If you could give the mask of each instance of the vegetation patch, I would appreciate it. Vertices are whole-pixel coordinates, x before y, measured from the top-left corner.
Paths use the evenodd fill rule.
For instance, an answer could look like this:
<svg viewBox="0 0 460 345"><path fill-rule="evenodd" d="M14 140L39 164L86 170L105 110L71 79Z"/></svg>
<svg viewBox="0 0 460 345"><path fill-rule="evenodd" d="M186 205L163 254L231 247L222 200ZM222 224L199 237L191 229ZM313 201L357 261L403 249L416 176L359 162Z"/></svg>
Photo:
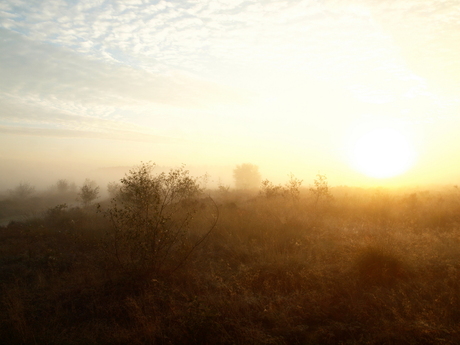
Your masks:
<svg viewBox="0 0 460 345"><path fill-rule="evenodd" d="M457 194L448 190L443 192L367 190L328 186L326 177L320 174L309 188L292 176L287 184L276 185L264 179L259 190L207 189L183 167L156 174L154 164L146 163L134 169L118 182L109 184L110 200L99 200L99 212L94 198L78 204L74 202L85 191L62 179L44 195L29 185L12 190L0 203L5 206L3 215L14 219L0 229L0 340L6 344L339 344L460 344L460 254L459 204ZM242 180L246 174L260 178L253 166L240 166L237 177ZM28 216L16 216L21 209L30 211L33 205L47 205L46 209ZM99 187L88 182L85 186L94 191Z"/></svg>

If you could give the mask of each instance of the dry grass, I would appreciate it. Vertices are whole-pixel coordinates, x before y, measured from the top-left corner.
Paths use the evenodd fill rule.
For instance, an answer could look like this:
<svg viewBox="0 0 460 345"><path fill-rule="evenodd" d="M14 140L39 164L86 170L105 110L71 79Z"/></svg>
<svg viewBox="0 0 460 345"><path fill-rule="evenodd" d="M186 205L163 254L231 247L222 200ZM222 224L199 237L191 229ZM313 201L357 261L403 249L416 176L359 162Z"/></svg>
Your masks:
<svg viewBox="0 0 460 345"><path fill-rule="evenodd" d="M306 193L298 202L277 198L250 197L231 192L216 198L220 206L219 226L194 253L183 267L170 275L167 267L161 272L119 270L104 254L101 244L107 224L98 214L71 209L0 228L0 340L6 344L455 344L460 343L460 234L458 197L453 193L373 193L351 190L337 195L332 203L313 204Z"/></svg>

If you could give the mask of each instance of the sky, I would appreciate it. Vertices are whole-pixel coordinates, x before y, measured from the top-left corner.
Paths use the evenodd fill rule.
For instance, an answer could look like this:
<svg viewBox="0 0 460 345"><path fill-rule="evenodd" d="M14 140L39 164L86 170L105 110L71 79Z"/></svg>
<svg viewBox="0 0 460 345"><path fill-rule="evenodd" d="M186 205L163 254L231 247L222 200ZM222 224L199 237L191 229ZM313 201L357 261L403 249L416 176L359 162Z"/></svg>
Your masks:
<svg viewBox="0 0 460 345"><path fill-rule="evenodd" d="M149 0L2 0L0 7L0 188L25 181L33 183L71 176L83 180L92 172L112 167L131 166L148 161L172 167L184 164L193 171L208 172L212 180L231 185L232 170L237 164L250 163L258 166L263 177L275 181L285 181L290 172L309 183L317 173L326 174L333 185L361 185L459 183L460 176L460 2L456 0L225 0L154 1ZM404 173L388 178L369 176L353 162L353 153L368 145L360 139L381 128L397 131L411 147L411 161ZM380 159L380 166L392 164Z"/></svg>

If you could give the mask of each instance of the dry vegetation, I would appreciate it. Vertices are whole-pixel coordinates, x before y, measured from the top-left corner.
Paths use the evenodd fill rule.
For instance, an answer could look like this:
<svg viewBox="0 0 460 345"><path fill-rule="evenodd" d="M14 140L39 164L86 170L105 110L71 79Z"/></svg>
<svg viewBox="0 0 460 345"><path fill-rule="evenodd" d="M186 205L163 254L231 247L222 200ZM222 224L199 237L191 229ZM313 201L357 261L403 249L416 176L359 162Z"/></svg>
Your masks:
<svg viewBox="0 0 460 345"><path fill-rule="evenodd" d="M316 180L310 189L301 189L297 180L291 178L290 188L275 186L265 181L263 191L252 193L221 188L210 192L219 210L204 198L180 204L194 207L193 219L169 251L160 268L149 269L149 260L141 264L121 265L108 249L113 241L113 223L93 206L84 208L55 205L45 213L0 228L0 340L6 344L460 344L460 197L456 189L439 192L432 191L392 192L380 189L325 188L325 180ZM10 195L0 202L14 210L19 202ZM195 247L218 214L218 223L200 245ZM101 209L110 210L110 202L101 202ZM120 241L131 241L123 236Z"/></svg>

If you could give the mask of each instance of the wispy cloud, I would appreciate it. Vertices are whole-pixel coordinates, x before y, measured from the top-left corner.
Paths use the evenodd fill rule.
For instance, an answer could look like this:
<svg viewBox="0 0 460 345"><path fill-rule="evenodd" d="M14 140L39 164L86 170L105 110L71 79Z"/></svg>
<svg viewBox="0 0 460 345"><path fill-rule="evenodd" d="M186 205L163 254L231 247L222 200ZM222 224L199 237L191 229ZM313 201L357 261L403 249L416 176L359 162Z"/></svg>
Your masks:
<svg viewBox="0 0 460 345"><path fill-rule="evenodd" d="M212 143L244 137L278 141L288 132L298 141L309 135L311 140L324 140L332 122L338 127L360 116L388 113L392 116L416 119L436 118L440 113L453 113L460 90L460 2L437 0L346 0L292 0L198 0L184 1L106 0L48 1L5 0L0 3L0 122L2 133L54 136L116 138L161 142L174 138L207 140ZM318 139L320 129L327 133Z"/></svg>
<svg viewBox="0 0 460 345"><path fill-rule="evenodd" d="M117 64L104 63L75 53L66 48L41 43L4 29L0 29L0 76L0 103L2 107L0 123L22 123L26 126L50 126L84 130L89 128L100 133L109 130L129 126L136 127L136 131L147 130L141 123L137 123L133 117L140 108L148 109L154 104L161 109L165 107L181 109L204 109L216 103L224 103L244 102L246 96L240 91L176 71L160 74Z"/></svg>
<svg viewBox="0 0 460 345"><path fill-rule="evenodd" d="M340 2L340 6L331 1L320 2L302 1L287 2L277 1L260 2L256 1L209 1L175 2L159 1L154 4L140 1L80 1L72 4L59 0L31 3L17 0L4 7L3 22L4 27L24 34L35 41L58 45L103 61L114 62L145 71L168 72L172 70L181 70L201 74L207 78L224 83L233 76L252 78L257 76L254 71L270 74L273 70L311 74L317 77L333 79L356 90L366 87L368 93L375 89L376 94L393 93L386 84L405 83L409 89L416 83L407 70L391 35L391 30L382 30L389 16L396 10L401 15L415 7L414 1L391 2L385 5L377 5L363 1ZM144 83L161 87L150 86L147 98L153 93L159 98L170 98L175 85L162 86L164 81L139 72L134 78L150 81ZM431 12L438 13L438 20L452 17L452 13L439 14L441 5L437 4ZM130 95L130 91L112 86L123 84L108 82L112 87L107 90ZM126 77L126 71L113 69L120 79ZM102 77L100 84L101 89L106 86ZM134 89L137 96L146 94ZM81 73L76 72L75 79L81 78Z"/></svg>
<svg viewBox="0 0 460 345"><path fill-rule="evenodd" d="M81 138L104 139L112 140L133 141L151 143L179 143L183 140L173 138L142 133L132 131L120 130L114 130L102 132L98 131L92 131L77 129L47 128L42 128L32 127L32 128L21 126L8 126L0 125L0 133L8 134L45 137L70 138Z"/></svg>
<svg viewBox="0 0 460 345"><path fill-rule="evenodd" d="M0 90L7 93L13 93L17 91L32 94L46 93L50 95L57 95L61 98L83 100L88 103L123 103L127 100L134 101L142 101L172 104L185 107L204 106L209 102L237 101L240 96L235 90L191 77L179 72L171 72L167 74L154 74L127 66L106 64L86 58L62 48L35 42L4 30L1 32L0 61L0 67L3 79L0 85Z"/></svg>
<svg viewBox="0 0 460 345"><path fill-rule="evenodd" d="M378 93L390 92L382 81L392 84L403 81L407 84L415 83L404 68L404 61L398 56L399 48L393 45L394 41L390 29L381 31L394 11L405 19L408 11L418 10L415 1L387 2L383 5L378 5L374 2L358 1L340 2L340 6L329 0L323 3L307 1L284 2L230 1L158 2L154 4L140 1L83 1L72 3L58 0L32 3L17 0L4 5L2 22L4 27L24 34L34 41L55 44L95 58L152 71L186 70L219 80L219 76L233 75L238 68L244 74L254 69L263 71L278 70L311 73L322 78L333 78L347 85L362 85L352 90L365 88ZM450 12L443 13L441 4L436 2L430 11L438 17L429 20L431 24L456 16ZM155 90L154 86L149 88L158 98L166 97L161 91L171 89L175 85L168 85ZM129 90L113 88L121 83L110 82L112 92L129 94ZM152 85L163 85L161 80L147 76ZM97 67L92 75L99 78L102 71ZM113 70L122 78L126 77L124 70ZM74 72L77 83L83 72ZM100 78L100 89L105 88L104 78ZM135 77L145 79L146 75L140 74ZM362 75L370 76L363 81ZM172 93L165 91L170 98Z"/></svg>

